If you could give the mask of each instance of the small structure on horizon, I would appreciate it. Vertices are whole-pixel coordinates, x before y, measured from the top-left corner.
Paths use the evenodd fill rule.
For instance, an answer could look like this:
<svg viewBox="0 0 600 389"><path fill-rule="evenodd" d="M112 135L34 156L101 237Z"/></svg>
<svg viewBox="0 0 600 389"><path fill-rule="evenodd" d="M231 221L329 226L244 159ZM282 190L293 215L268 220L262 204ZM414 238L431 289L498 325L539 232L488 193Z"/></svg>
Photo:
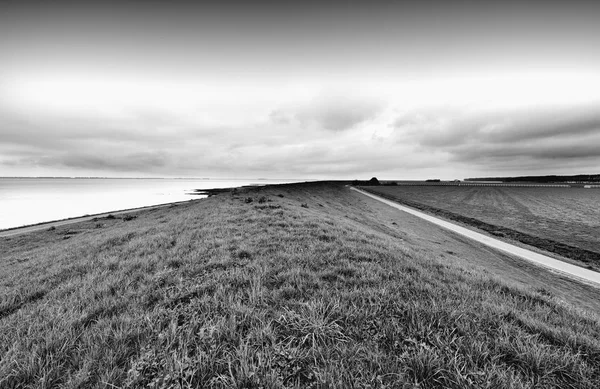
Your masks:
<svg viewBox="0 0 600 389"><path fill-rule="evenodd" d="M372 177L369 181L364 181L354 180L352 183L352 185L357 186L377 186L382 185L376 177Z"/></svg>

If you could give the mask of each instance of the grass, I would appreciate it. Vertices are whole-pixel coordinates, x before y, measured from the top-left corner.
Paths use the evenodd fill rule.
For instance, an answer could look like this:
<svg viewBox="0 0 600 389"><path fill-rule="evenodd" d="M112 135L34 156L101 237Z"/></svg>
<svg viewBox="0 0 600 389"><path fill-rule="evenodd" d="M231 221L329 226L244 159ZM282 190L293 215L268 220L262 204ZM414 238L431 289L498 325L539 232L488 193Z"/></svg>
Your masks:
<svg viewBox="0 0 600 389"><path fill-rule="evenodd" d="M139 212L134 220L103 219L101 229L92 221L0 240L0 388L40 387L162 388L183 387L271 388L288 387L482 387L495 388L562 387L595 388L600 380L600 329L598 317L562 303L544 291L516 288L460 265L445 263L399 241L387 231L357 194L339 186L324 184L299 184L240 190L173 207Z"/></svg>
<svg viewBox="0 0 600 389"><path fill-rule="evenodd" d="M600 272L600 252L598 244L598 237L600 233L600 204L595 192L579 188L527 188L448 186L405 186L372 187L363 188L374 193L442 217L470 225L496 236L520 242L569 259L574 263Z"/></svg>

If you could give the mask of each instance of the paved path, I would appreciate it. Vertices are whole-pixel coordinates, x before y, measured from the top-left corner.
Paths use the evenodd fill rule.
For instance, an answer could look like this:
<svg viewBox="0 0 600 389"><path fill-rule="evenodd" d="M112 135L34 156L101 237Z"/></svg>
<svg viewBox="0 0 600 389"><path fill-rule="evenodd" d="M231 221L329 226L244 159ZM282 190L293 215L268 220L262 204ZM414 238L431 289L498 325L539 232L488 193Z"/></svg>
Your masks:
<svg viewBox="0 0 600 389"><path fill-rule="evenodd" d="M559 271L586 281L600 285L600 273L561 261L505 242L471 230L416 210L373 194L351 187L351 189L395 208L411 214L466 237L470 238L490 247L500 250L527 260L548 268Z"/></svg>
<svg viewBox="0 0 600 389"><path fill-rule="evenodd" d="M47 222L29 226L19 227L14 229L4 230L0 230L0 237L8 237L50 228L51 227L56 227L85 221L89 221L95 218L100 218L105 217L111 214L116 215L125 214L140 211L170 206L174 204L186 203L191 200L182 201L163 204L130 209L109 212L98 214L88 215L80 217L71 218L63 220Z"/></svg>

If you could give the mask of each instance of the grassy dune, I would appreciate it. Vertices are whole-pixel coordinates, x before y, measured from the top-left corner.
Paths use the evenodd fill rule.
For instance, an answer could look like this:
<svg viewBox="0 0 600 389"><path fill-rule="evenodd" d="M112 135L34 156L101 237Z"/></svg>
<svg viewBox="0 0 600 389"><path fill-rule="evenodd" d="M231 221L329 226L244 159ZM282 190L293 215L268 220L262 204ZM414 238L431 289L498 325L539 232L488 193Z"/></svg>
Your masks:
<svg viewBox="0 0 600 389"><path fill-rule="evenodd" d="M0 387L149 387L156 388L189 387L275 388L280 387L512 387L566 387L597 388L600 381L600 323L597 317L566 305L546 293L520 289L420 252L402 242L369 211L368 204L346 188L321 183L241 190L169 208L140 212L135 220L103 219L0 240Z"/></svg>

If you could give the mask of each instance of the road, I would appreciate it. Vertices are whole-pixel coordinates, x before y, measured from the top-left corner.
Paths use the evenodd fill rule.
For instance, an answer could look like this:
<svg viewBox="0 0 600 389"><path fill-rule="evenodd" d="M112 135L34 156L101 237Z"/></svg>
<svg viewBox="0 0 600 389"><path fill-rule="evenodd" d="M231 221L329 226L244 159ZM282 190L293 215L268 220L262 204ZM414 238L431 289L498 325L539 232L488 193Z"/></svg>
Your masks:
<svg viewBox="0 0 600 389"><path fill-rule="evenodd" d="M542 266L564 273L568 275L600 286L600 273L574 265L570 264L536 252L522 248L463 227L424 213L373 194L351 187L351 189L400 210L430 222L463 236L476 241L493 248L521 258Z"/></svg>
<svg viewBox="0 0 600 389"><path fill-rule="evenodd" d="M143 207L109 212L99 214L89 215L62 220L48 222L6 230L0 230L0 238L14 236L46 229L85 221L89 221L95 218L101 218L110 215L118 215L136 212L139 211L152 209L170 206L174 204L186 203L191 200L183 201L163 204Z"/></svg>

